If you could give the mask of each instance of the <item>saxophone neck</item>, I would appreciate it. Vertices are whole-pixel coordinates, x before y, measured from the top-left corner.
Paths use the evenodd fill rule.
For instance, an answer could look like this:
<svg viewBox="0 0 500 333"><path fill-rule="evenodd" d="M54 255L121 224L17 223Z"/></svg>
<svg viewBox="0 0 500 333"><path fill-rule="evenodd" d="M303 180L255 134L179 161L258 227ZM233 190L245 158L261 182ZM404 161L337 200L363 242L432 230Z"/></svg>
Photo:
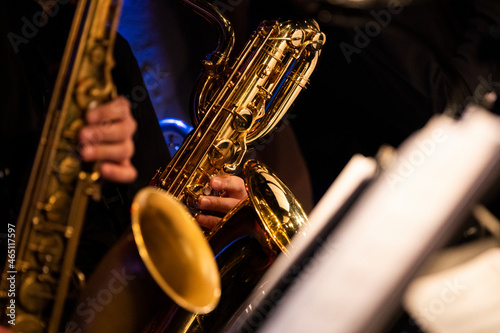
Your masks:
<svg viewBox="0 0 500 333"><path fill-rule="evenodd" d="M218 41L218 45L215 51L214 51L205 59L214 66L224 65L227 62L234 45L235 35L234 31L228 19L223 14L219 12L215 6L207 1L199 0L185 0L183 1L193 7L194 11L200 15L217 28L219 37Z"/></svg>
<svg viewBox="0 0 500 333"><path fill-rule="evenodd" d="M223 72L226 67L235 42L235 35L234 30L228 19L224 15L218 11L216 7L207 1L201 0L184 0L184 2L191 6L194 10L211 24L216 27L218 34L218 44L216 49L210 54L206 58L203 63L204 67L193 89L190 106L190 113L192 122L195 126L199 124L200 114L204 115L204 110L207 104L208 96L208 92L218 87L216 83L219 73Z"/></svg>

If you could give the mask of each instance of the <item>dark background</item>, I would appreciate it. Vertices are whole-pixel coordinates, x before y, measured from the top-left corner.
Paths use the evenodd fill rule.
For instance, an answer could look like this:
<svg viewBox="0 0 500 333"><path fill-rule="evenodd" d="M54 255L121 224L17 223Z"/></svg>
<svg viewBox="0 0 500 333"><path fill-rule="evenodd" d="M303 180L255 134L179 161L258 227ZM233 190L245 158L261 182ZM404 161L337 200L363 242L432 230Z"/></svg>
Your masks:
<svg viewBox="0 0 500 333"><path fill-rule="evenodd" d="M258 156L276 170L310 209L322 196L353 154L374 155L382 144L397 146L412 133L424 125L431 116L443 112L449 106L459 110L476 95L478 85L485 81L492 88L497 87L500 32L498 4L491 0L388 1L338 1L343 5L330 5L326 1L284 0L271 1L249 0L213 0L213 4L231 20L236 33L236 45L234 55L262 19L315 18L327 36L321 60L307 90L300 95L281 130ZM201 60L218 46L216 30L182 1L126 0L119 31L129 40L141 66L159 118L174 117L190 122L188 111L190 93L201 67ZM355 50L346 56L346 45ZM352 4L369 4L356 7Z"/></svg>

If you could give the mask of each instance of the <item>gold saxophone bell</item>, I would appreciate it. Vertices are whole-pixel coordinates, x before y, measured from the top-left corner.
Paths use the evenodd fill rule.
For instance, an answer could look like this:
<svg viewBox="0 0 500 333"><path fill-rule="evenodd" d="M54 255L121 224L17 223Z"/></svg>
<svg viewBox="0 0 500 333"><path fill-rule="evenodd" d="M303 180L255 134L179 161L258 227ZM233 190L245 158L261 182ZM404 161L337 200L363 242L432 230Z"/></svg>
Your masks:
<svg viewBox="0 0 500 333"><path fill-rule="evenodd" d="M218 268L214 260L214 255L200 228L195 220L184 205L166 191L153 187L146 187L139 191L135 198L131 208L133 233L139 254L148 270L163 291L178 305L191 312L204 314L209 312L217 305L221 292Z"/></svg>
<svg viewBox="0 0 500 333"><path fill-rule="evenodd" d="M103 332L139 332L153 320L156 308L172 308L172 315L181 311L189 313L204 314L213 310L218 303L221 293L220 275L213 253L200 227L184 205L166 191L153 187L147 187L140 190L135 197L131 207L132 223L132 232L127 232L110 251L96 269L88 283L69 324L72 330L80 329L84 332L98 333ZM98 300L104 294L103 290L113 297L109 304L104 304L95 315L90 317L84 312L80 311L89 300Z"/></svg>
<svg viewBox="0 0 500 333"><path fill-rule="evenodd" d="M245 300L267 269L281 252L286 253L291 244L291 240L308 221L305 213L289 188L279 179L275 173L262 163L256 160L248 160L243 167L245 183L249 195L224 216L221 220L209 233L207 237L212 250L216 255L216 261L219 267L222 290L220 301L214 310L206 314L195 314L177 310L174 314L171 307L165 307L159 310L151 324L142 332L219 332L234 312Z"/></svg>

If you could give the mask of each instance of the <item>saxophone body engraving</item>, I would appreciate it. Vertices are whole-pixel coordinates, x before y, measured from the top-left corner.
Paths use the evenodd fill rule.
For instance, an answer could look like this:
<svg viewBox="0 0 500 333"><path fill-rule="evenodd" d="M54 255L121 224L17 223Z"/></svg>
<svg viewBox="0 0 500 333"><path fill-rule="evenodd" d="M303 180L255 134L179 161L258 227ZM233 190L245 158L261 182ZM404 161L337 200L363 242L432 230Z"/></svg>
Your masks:
<svg viewBox="0 0 500 333"><path fill-rule="evenodd" d="M106 102L116 93L111 77L111 69L114 65L112 52L121 4L119 0L81 0L78 4L47 115L34 164L16 228L16 260L15 267L7 265L3 273L16 271L15 292L8 295L4 292L11 287L6 283L1 286L2 300L16 305L15 325L11 327L15 332L58 332L74 274L74 262L82 226L89 197L96 199L100 198L99 174L95 165L82 163L78 153L77 133L84 123L85 112L90 106ZM85 277L76 273L76 280L82 285Z"/></svg>

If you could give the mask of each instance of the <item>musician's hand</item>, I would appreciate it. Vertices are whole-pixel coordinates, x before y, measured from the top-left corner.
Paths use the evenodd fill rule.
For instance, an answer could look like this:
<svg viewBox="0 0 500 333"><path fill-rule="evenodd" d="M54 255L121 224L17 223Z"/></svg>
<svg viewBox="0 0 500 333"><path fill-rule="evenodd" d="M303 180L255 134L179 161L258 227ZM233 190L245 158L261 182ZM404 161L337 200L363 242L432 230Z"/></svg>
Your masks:
<svg viewBox="0 0 500 333"><path fill-rule="evenodd" d="M125 97L119 97L110 102L88 110L86 117L87 124L82 129L79 134L79 138L81 145L80 153L83 160L88 162L99 161L101 174L104 179L115 182L125 183L134 181L137 176L137 171L131 163L131 158L134 152L133 134L136 132L137 124L131 114L130 103Z"/></svg>
<svg viewBox="0 0 500 333"><path fill-rule="evenodd" d="M494 92L489 92L483 96L483 98L480 102L481 106L482 106L488 110L491 110L494 106L497 101L498 97L496 93Z"/></svg>
<svg viewBox="0 0 500 333"><path fill-rule="evenodd" d="M198 204L199 208L203 210L223 213L224 214L228 212L238 203L247 196L244 180L236 176L228 175L218 176L212 178L210 182L212 189L221 193L221 197L215 196L203 196L199 199ZM204 227L210 229L214 227L222 218L210 215L200 214L196 218L199 224Z"/></svg>
<svg viewBox="0 0 500 333"><path fill-rule="evenodd" d="M0 333L13 333L13 331L11 329L1 326L0 327Z"/></svg>

